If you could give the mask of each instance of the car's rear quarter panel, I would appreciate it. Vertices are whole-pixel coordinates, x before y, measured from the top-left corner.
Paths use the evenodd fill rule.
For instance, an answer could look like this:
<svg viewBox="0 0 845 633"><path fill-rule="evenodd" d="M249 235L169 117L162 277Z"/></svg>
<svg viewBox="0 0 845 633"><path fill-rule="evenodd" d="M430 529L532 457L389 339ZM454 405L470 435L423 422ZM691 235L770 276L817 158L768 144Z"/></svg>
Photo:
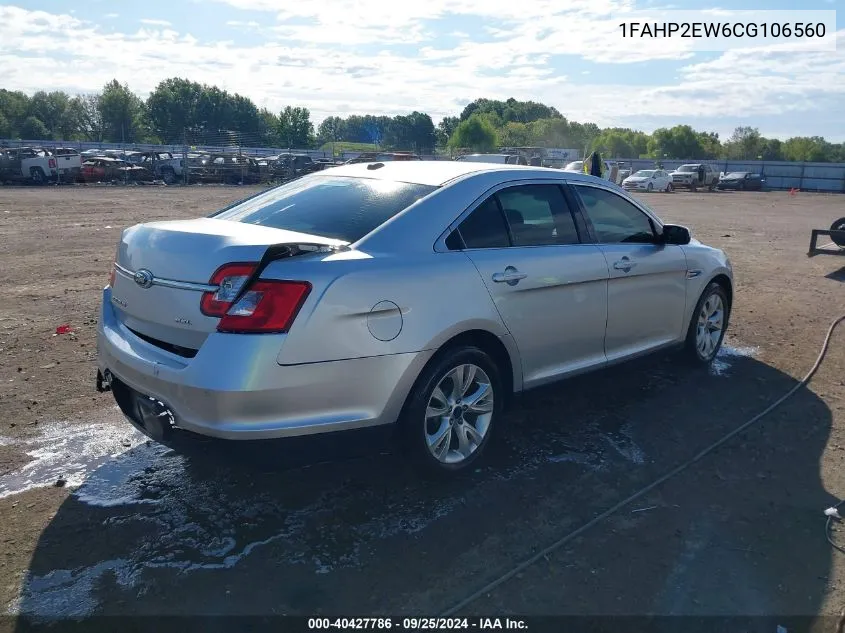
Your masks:
<svg viewBox="0 0 845 633"><path fill-rule="evenodd" d="M417 352L437 348L453 336L472 329L482 329L504 338L508 334L475 267L463 253L442 253L412 254L404 257L381 255L376 257L353 251L329 256L320 261L288 260L271 265L263 276L290 279L309 279L314 287L291 328L278 356L278 363L288 365ZM399 307L392 311L387 301ZM388 338L398 332L391 340L379 340ZM378 305L381 313L373 312Z"/></svg>

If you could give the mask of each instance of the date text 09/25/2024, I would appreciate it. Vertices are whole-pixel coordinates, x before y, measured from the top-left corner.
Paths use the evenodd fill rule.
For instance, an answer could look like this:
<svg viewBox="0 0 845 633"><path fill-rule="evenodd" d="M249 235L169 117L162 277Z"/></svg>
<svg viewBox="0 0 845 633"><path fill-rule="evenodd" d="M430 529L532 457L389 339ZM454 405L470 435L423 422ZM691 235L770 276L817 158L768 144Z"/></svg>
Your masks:
<svg viewBox="0 0 845 633"><path fill-rule="evenodd" d="M409 617L397 618L382 617L378 618L308 618L308 630L385 630L412 631L465 630L528 630L525 620L515 618L487 618L483 617L467 618L431 618Z"/></svg>

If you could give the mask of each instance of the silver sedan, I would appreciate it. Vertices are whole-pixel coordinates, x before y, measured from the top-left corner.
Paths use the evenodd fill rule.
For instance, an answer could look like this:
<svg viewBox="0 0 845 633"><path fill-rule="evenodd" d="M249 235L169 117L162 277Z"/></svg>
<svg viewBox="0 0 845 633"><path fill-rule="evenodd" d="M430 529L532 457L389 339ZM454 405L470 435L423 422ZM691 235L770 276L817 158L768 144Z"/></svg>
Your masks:
<svg viewBox="0 0 845 633"><path fill-rule="evenodd" d="M125 416L148 436L166 443L176 434L197 434L232 440L274 438L396 424L410 456L428 472L448 474L462 471L478 460L503 421L502 412L515 393L672 346L684 347L688 360L710 364L722 344L733 297L732 267L724 253L693 240L687 228L663 223L650 208L607 180L559 170L472 162L418 161L356 164L329 169L265 191L201 219L141 223L122 232L109 285L104 288L98 335L98 389L111 389Z"/></svg>

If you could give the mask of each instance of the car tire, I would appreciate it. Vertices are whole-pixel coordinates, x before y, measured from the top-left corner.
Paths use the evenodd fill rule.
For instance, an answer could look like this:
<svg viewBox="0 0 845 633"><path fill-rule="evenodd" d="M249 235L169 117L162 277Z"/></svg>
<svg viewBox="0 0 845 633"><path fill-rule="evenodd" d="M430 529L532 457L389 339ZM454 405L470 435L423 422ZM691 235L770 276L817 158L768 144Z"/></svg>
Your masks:
<svg viewBox="0 0 845 633"><path fill-rule="evenodd" d="M725 290L719 283L711 282L704 290L697 303L691 318L685 342L685 354L688 361L695 365L709 365L715 358L722 344L729 321L731 307Z"/></svg>
<svg viewBox="0 0 845 633"><path fill-rule="evenodd" d="M667 193L672 193L674 190L673 186L671 182L668 182L665 191Z"/></svg>
<svg viewBox="0 0 845 633"><path fill-rule="evenodd" d="M162 180L168 185L175 184L176 178L175 171L170 167L165 167L161 171Z"/></svg>
<svg viewBox="0 0 845 633"><path fill-rule="evenodd" d="M500 371L491 356L476 346L461 346L441 351L426 367L418 378L407 399L399 421L399 430L403 449L421 474L427 477L442 478L454 477L469 471L483 455L496 429L503 410L505 396ZM476 398L477 413L467 401L468 397ZM459 381L471 377L468 383L460 386ZM486 384L486 391L479 397ZM467 374L470 367L473 375ZM439 409L444 413L437 416Z"/></svg>
<svg viewBox="0 0 845 633"><path fill-rule="evenodd" d="M31 169L30 173L32 181L35 185L44 185L48 182L45 174L41 167L35 167Z"/></svg>
<svg viewBox="0 0 845 633"><path fill-rule="evenodd" d="M652 183L648 183L647 188L647 192L652 192L653 190L653 185Z"/></svg>
<svg viewBox="0 0 845 633"><path fill-rule="evenodd" d="M829 230L832 231L845 231L845 216L833 222ZM841 248L845 248L845 238L841 237L837 237L831 236L831 240L838 246Z"/></svg>
<svg viewBox="0 0 845 633"><path fill-rule="evenodd" d="M691 192L697 192L697 185L694 183L693 183L689 186Z"/></svg>

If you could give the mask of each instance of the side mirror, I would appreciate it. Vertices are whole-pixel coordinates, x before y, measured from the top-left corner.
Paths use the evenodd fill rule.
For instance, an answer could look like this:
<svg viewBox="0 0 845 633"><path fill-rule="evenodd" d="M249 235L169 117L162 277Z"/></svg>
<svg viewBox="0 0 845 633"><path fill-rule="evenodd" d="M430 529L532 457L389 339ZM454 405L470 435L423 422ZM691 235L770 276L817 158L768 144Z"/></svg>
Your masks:
<svg viewBox="0 0 845 633"><path fill-rule="evenodd" d="M664 244L675 245L685 245L690 243L691 239L691 235L688 228L677 225L667 224L663 226L662 240Z"/></svg>

